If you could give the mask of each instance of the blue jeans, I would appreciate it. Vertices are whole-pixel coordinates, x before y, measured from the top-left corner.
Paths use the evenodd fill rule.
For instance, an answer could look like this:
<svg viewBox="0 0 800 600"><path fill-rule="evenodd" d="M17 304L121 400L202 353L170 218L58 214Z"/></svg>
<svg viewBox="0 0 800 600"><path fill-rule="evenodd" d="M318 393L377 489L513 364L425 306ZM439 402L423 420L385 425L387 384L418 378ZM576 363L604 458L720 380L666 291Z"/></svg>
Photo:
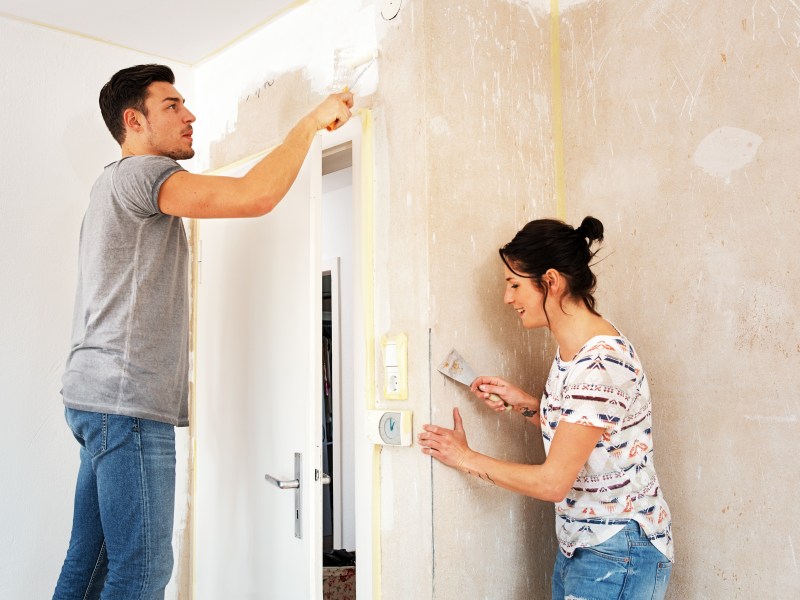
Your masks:
<svg viewBox="0 0 800 600"><path fill-rule="evenodd" d="M75 493L73 527L67 555L53 596L53 600L155 600L164 598L164 590L170 579L173 565L172 540L175 481L175 431L172 425L154 421L119 415L88 412L66 408L66 421L80 445L80 462Z"/></svg>
<svg viewBox="0 0 800 600"><path fill-rule="evenodd" d="M671 571L672 563L644 536L637 522L631 520L623 529L608 540L594 547L576 549L572 558L568 558L559 551L555 564L552 582L552 600L572 599L591 600L662 600L665 595Z"/></svg>

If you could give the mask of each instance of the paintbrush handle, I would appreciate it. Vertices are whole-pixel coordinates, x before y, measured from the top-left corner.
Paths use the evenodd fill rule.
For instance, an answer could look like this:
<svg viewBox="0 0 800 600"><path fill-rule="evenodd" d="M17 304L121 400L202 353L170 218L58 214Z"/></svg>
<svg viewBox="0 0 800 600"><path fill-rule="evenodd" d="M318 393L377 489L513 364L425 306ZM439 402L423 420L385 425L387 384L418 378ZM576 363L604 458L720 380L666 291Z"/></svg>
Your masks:
<svg viewBox="0 0 800 600"><path fill-rule="evenodd" d="M333 131L335 128L336 123L340 120L336 119L333 123L330 124L325 128L329 131ZM347 85L343 88L342 93L346 93L349 92L349 85L348 87Z"/></svg>

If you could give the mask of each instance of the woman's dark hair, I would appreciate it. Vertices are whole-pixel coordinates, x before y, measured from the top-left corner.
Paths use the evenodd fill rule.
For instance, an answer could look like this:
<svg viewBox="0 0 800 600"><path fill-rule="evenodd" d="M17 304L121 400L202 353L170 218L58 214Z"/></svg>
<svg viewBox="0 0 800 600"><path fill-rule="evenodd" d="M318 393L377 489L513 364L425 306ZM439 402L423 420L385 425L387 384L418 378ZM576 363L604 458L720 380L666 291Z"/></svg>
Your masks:
<svg viewBox="0 0 800 600"><path fill-rule="evenodd" d="M558 271L566 280L568 288L567 292L569 296L582 299L588 309L597 316L593 294L596 284L596 278L589 264L598 251L591 252L590 248L593 242L603 240L604 225L596 218L587 215L577 229L556 219L540 219L529 222L519 231L511 241L499 250L501 258L510 271L520 277L531 279L544 294L543 307L547 297L547 288L542 281L543 276L550 268Z"/></svg>
<svg viewBox="0 0 800 600"><path fill-rule="evenodd" d="M111 134L120 145L124 143L126 133L123 121L123 112L129 108L134 108L147 116L145 103L148 93L147 89L150 84L157 81L174 84L175 79L172 70L166 66L155 64L147 64L130 67L119 71L113 75L100 91L99 100L100 107L103 118Z"/></svg>

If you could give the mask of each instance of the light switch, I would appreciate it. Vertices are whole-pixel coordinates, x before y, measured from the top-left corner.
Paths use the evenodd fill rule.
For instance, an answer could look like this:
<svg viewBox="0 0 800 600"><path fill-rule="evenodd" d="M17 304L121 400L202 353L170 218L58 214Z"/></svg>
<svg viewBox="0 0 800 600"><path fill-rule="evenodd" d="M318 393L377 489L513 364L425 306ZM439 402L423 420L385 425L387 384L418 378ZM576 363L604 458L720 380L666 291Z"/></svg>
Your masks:
<svg viewBox="0 0 800 600"><path fill-rule="evenodd" d="M397 346L396 342L392 339L386 341L384 348L384 363L386 367L394 367L398 366L397 350Z"/></svg>
<svg viewBox="0 0 800 600"><path fill-rule="evenodd" d="M384 382L384 398L392 400L404 400L408 398L407 367L407 336L403 333L392 336L384 336L381 340L383 360Z"/></svg>

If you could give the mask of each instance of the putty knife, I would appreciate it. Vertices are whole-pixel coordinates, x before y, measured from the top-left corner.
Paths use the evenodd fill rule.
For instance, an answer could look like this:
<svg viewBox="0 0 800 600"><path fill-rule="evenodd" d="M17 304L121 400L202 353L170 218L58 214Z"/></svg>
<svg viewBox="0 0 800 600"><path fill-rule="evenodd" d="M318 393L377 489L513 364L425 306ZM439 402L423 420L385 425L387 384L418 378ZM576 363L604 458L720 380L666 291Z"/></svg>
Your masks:
<svg viewBox="0 0 800 600"><path fill-rule="evenodd" d="M459 353L453 348L438 368L439 372L456 381L470 388L471 383L476 379L475 373ZM493 401L502 401L506 410L511 410L512 407L495 394L490 394L489 399Z"/></svg>

